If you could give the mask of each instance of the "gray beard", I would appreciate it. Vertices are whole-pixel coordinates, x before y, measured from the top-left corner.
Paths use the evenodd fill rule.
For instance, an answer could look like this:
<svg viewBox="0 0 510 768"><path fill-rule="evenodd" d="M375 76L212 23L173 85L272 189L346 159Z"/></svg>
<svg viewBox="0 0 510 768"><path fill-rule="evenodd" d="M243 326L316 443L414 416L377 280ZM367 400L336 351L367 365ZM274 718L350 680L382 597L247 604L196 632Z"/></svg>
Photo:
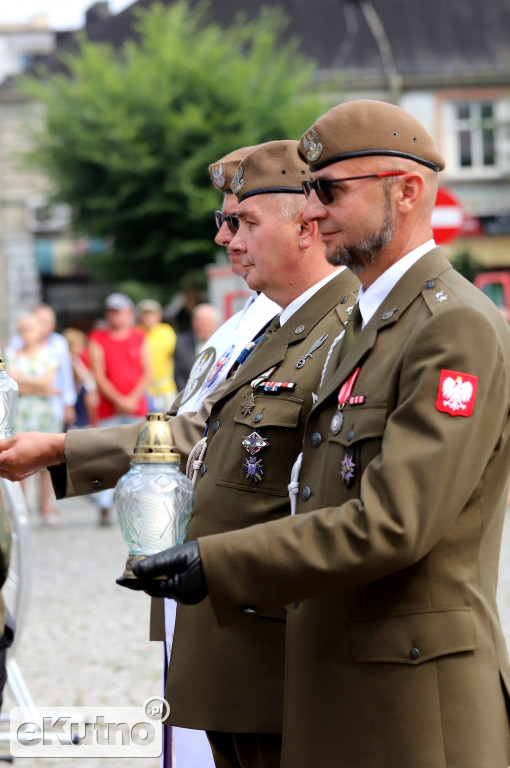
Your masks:
<svg viewBox="0 0 510 768"><path fill-rule="evenodd" d="M346 266L353 274L358 275L374 262L380 254L388 246L392 239L395 229L391 216L391 212L387 210L384 223L380 229L363 239L357 242L347 246L340 246L334 250L334 252L326 255L327 261L335 266Z"/></svg>

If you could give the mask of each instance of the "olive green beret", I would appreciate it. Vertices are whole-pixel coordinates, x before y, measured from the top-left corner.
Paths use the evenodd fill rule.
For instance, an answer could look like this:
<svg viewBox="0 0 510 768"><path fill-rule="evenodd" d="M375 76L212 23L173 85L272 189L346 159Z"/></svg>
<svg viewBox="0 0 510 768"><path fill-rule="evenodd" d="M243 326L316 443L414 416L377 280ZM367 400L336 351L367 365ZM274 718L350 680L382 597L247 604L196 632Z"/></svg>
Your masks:
<svg viewBox="0 0 510 768"><path fill-rule="evenodd" d="M250 196L268 193L303 193L301 183L308 175L308 166L298 155L298 141L292 140L271 141L258 146L243 159L236 172L231 187L239 202Z"/></svg>
<svg viewBox="0 0 510 768"><path fill-rule="evenodd" d="M254 145L235 150L221 158L216 162L210 165L208 169L212 181L215 187L225 193L231 193L231 186L234 175L239 165L246 155L259 145Z"/></svg>
<svg viewBox="0 0 510 768"><path fill-rule="evenodd" d="M374 155L386 155L410 159L438 171L445 167L444 161L436 148L432 138L417 119L404 110L394 105L374 100L361 100L338 105L320 117L308 131L303 135L299 144L299 153L308 163L312 172L336 162L356 157Z"/></svg>

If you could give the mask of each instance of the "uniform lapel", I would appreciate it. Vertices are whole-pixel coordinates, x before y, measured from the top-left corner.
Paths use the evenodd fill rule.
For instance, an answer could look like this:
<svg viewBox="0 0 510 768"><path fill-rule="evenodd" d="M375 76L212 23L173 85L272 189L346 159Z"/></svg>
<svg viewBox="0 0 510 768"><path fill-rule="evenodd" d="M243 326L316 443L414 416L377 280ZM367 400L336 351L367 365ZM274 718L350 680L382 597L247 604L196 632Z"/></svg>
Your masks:
<svg viewBox="0 0 510 768"><path fill-rule="evenodd" d="M452 268L441 249L435 248L417 261L403 276L388 295L369 322L357 337L355 342L340 362L341 349L335 349L330 359L322 387L319 394L318 403L322 401L338 388L371 349L375 343L379 332L396 323L408 307L424 289L427 282L438 276L444 271Z"/></svg>
<svg viewBox="0 0 510 768"><path fill-rule="evenodd" d="M260 351L257 347L241 367L224 395L227 396L271 367L280 364L285 358L288 348L306 338L310 338L310 348L316 340L313 329L330 310L335 307L343 323L347 321L350 309L356 301L356 294L359 284L356 278L347 270L343 271L324 286L313 296L279 329L265 342L260 342ZM327 339L325 343L330 346L334 339Z"/></svg>

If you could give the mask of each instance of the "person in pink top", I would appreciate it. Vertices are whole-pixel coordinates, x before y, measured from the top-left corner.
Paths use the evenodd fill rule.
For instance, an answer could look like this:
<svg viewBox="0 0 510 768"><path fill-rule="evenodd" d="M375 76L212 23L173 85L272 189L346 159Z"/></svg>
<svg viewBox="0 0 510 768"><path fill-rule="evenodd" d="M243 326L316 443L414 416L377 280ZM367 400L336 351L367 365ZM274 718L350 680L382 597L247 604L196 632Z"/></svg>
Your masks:
<svg viewBox="0 0 510 768"><path fill-rule="evenodd" d="M105 304L106 325L91 332L89 339L89 351L91 368L96 381L99 395L97 414L99 427L120 425L139 421L147 412L146 392L151 378L150 360L143 332L134 326L134 307L130 298L118 292L108 295ZM100 509L99 524L104 525L109 523L109 510L113 503L113 490L109 489L98 492L95 497Z"/></svg>

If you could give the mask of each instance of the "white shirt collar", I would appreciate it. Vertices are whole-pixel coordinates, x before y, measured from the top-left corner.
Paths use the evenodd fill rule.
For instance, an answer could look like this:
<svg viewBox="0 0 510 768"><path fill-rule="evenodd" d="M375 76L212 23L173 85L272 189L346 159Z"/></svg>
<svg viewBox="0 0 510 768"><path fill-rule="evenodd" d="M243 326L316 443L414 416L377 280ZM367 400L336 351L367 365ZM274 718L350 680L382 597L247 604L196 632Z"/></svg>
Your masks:
<svg viewBox="0 0 510 768"><path fill-rule="evenodd" d="M346 268L341 266L339 269L328 275L319 282L314 285L294 300L284 309L282 311L280 315L280 323L282 327L286 321L300 308L321 288L338 275L338 274Z"/></svg>
<svg viewBox="0 0 510 768"><path fill-rule="evenodd" d="M435 241L431 239L414 249L396 262L374 281L366 290L361 286L359 292L359 304L360 310L363 320L363 327L368 323L393 288L408 270L426 253L436 247Z"/></svg>

